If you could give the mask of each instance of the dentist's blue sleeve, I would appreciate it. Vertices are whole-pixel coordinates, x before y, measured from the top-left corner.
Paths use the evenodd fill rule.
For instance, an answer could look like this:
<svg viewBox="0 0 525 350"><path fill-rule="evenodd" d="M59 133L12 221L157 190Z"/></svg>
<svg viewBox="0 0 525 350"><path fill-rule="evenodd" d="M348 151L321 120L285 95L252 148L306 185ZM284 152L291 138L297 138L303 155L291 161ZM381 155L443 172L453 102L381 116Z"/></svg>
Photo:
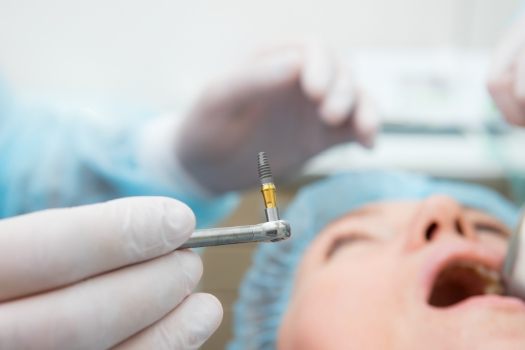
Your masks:
<svg viewBox="0 0 525 350"><path fill-rule="evenodd" d="M47 208L73 206L104 201L125 196L156 195L173 197L187 204L195 213L199 227L209 226L222 219L233 210L237 202L237 196L233 194L217 197L208 197L191 193L184 184L178 184L176 172L169 184L155 179L137 160L141 145L137 142L142 131L151 120L146 117L118 118L111 116L94 118L81 112L67 112L50 109L46 110L18 103L8 96L5 88L0 87L0 217L7 217Z"/></svg>

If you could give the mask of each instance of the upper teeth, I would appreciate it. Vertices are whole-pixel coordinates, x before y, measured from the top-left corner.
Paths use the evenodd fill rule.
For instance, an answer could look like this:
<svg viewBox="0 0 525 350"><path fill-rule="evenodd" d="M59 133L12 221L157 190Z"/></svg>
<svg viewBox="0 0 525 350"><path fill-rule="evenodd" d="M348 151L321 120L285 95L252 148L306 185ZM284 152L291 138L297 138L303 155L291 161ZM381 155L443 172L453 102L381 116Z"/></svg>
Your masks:
<svg viewBox="0 0 525 350"><path fill-rule="evenodd" d="M504 290L501 279L501 275L498 271L488 268L478 263L472 262L460 262L455 265L462 267L470 269L476 272L486 282L484 290L484 294L502 294Z"/></svg>

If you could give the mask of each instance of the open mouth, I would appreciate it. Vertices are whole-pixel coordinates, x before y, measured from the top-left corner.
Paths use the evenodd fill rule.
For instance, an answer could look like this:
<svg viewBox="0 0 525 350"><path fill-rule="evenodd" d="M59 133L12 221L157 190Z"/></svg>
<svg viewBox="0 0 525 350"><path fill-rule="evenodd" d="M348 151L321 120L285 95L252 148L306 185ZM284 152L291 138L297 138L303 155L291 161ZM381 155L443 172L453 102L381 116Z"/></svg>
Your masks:
<svg viewBox="0 0 525 350"><path fill-rule="evenodd" d="M469 261L460 261L451 262L442 269L435 279L432 288L428 301L431 306L441 308L450 307L462 302L472 297L481 296L489 294L502 294L504 290L503 287L500 272L479 262Z"/></svg>

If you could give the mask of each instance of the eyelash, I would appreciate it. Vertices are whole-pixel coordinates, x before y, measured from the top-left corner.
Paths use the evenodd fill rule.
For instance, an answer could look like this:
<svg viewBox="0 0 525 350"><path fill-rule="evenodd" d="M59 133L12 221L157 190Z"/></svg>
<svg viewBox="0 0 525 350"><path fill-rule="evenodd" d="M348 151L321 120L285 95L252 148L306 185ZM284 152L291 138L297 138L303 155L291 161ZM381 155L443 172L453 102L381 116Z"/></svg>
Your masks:
<svg viewBox="0 0 525 350"><path fill-rule="evenodd" d="M477 236L484 235L488 235L490 236L499 238L506 241L510 238L509 237L499 233L495 232L491 230L483 229L478 229L476 230L476 234Z"/></svg>
<svg viewBox="0 0 525 350"><path fill-rule="evenodd" d="M373 239L366 234L351 232L353 233L347 233L336 238L334 240L331 244L329 249L327 253L327 258L329 258L340 248L348 244L352 244L356 241L369 241Z"/></svg>
<svg viewBox="0 0 525 350"><path fill-rule="evenodd" d="M490 225L482 223L477 223L474 225L475 227L476 234L488 234L501 238L505 240L509 239L509 236L508 236L497 228L494 228Z"/></svg>

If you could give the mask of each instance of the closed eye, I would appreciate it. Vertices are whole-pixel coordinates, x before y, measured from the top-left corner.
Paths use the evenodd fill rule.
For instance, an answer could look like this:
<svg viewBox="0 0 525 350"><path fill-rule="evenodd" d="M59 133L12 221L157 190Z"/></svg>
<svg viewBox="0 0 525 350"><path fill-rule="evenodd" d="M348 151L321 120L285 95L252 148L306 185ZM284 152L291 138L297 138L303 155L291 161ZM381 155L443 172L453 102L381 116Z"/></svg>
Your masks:
<svg viewBox="0 0 525 350"><path fill-rule="evenodd" d="M506 225L495 218L489 214L483 212L479 210L472 208L466 207L466 212L471 222L475 229L476 233L483 234L491 234L495 236L498 236L506 240L510 237L511 233L509 229Z"/></svg>
<svg viewBox="0 0 525 350"><path fill-rule="evenodd" d="M326 259L330 259L334 255L336 251L345 246L365 241L370 241L373 239L369 235L361 233L353 233L347 234L339 237L333 240L327 251Z"/></svg>
<svg viewBox="0 0 525 350"><path fill-rule="evenodd" d="M510 234L508 231L503 228L493 224L484 222L475 222L474 225L475 229L477 233L484 233L493 234L499 237L506 239L508 239Z"/></svg>

